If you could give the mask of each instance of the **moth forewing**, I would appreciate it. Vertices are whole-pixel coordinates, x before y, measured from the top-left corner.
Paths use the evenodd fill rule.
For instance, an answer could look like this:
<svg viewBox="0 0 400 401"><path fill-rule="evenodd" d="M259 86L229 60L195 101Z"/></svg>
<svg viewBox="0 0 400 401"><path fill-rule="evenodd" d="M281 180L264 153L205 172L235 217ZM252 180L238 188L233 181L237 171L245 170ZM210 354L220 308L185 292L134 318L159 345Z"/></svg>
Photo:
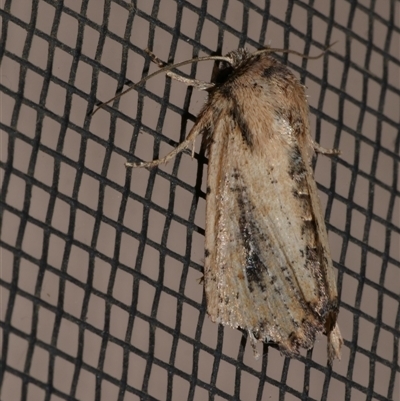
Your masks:
<svg viewBox="0 0 400 401"><path fill-rule="evenodd" d="M190 144L199 133L203 135L202 145L207 149L209 157L207 187L204 283L208 313L214 322L247 330L253 347L257 341L274 342L285 355L294 356L300 347L308 349L313 346L316 334L323 333L328 336L328 362L340 357L340 348L343 342L337 323L338 297L324 220L310 163L310 150L333 154L312 142L309 130L308 109L304 88L287 68L268 54L268 50L256 52L252 55L242 48L225 56L223 65L210 86L203 86L208 88L209 98L186 140L163 159L139 165L151 167L167 161Z"/></svg>

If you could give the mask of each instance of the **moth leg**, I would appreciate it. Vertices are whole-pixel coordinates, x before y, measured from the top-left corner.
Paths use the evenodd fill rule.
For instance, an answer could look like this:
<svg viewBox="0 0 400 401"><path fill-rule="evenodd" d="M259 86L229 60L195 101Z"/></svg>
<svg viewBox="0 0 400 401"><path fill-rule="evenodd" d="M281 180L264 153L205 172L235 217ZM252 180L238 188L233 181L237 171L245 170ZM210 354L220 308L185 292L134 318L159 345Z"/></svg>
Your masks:
<svg viewBox="0 0 400 401"><path fill-rule="evenodd" d="M202 124L195 124L189 133L186 139L182 142L172 151L162 158L147 162L134 163L130 162L125 163L126 168L142 167L149 168L157 166L160 164L166 163L176 156L178 154L188 148L192 144L194 145L195 138L201 133L203 126ZM194 157L194 147L193 145L192 151L192 157Z"/></svg>
<svg viewBox="0 0 400 401"><path fill-rule="evenodd" d="M160 59L148 48L144 49L144 50L148 55L150 57L151 61L158 65L159 68L162 68L169 64L165 62Z"/></svg>
<svg viewBox="0 0 400 401"><path fill-rule="evenodd" d="M323 147L319 144L314 141L312 141L312 145L315 152L318 153L330 156L335 156L340 154L340 150L336 149L328 149Z"/></svg>
<svg viewBox="0 0 400 401"><path fill-rule="evenodd" d="M250 330L248 330L248 337L250 341L250 344L252 348L254 357L257 361L258 360L260 356L259 352L258 352L256 347L257 343L257 339L255 338L254 333Z"/></svg>
<svg viewBox="0 0 400 401"><path fill-rule="evenodd" d="M169 77L179 82L186 84L188 86L192 86L200 90L207 90L215 85L212 83L184 77L178 74L171 71L169 71L165 74ZM145 51L149 56L154 63L158 65L159 68L162 68L168 65L168 63L164 62L157 57L150 49L146 48Z"/></svg>
<svg viewBox="0 0 400 401"><path fill-rule="evenodd" d="M141 162L137 163L129 162L125 163L126 168L133 168L137 167L146 168L151 168L157 166L161 164L165 164L172 159L178 154L189 147L190 144L194 142L194 138L189 139L189 135L188 138L187 138L182 142L173 150L164 157L162 158L147 162ZM193 152L192 150L192 154L193 156Z"/></svg>
<svg viewBox="0 0 400 401"><path fill-rule="evenodd" d="M165 74L169 77L185 84L188 86L192 86L199 90L207 90L215 86L213 83L211 83L194 79L184 77L171 71L170 71Z"/></svg>

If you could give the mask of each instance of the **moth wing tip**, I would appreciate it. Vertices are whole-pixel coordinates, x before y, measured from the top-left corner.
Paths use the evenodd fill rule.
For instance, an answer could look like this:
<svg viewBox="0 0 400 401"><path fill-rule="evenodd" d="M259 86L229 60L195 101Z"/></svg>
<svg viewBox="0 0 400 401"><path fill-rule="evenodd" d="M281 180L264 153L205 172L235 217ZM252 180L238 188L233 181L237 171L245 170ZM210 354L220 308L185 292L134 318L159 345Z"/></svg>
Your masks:
<svg viewBox="0 0 400 401"><path fill-rule="evenodd" d="M343 340L338 324L336 323L334 327L330 333L328 335L328 362L329 366L331 366L333 362L334 358L340 360L341 358L341 348L343 344Z"/></svg>

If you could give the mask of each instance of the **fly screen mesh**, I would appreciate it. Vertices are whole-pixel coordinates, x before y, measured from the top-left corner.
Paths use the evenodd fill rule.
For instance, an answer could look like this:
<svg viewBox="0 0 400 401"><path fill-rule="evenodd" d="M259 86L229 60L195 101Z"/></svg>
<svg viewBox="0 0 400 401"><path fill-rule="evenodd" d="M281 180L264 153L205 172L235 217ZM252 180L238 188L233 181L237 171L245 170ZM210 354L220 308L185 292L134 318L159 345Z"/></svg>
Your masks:
<svg viewBox="0 0 400 401"><path fill-rule="evenodd" d="M1 81L1 229L0 326L1 330L0 397L2 401L37 400L399 400L399 346L400 190L399 186L400 62L400 2L395 0L283 0L2 0L0 51ZM160 60L170 63L245 47L252 51L268 45L314 56L333 44L319 59L313 60L293 55L276 54L307 87L312 134L323 147L341 149L340 157L317 156L313 165L328 231L340 298L339 324L344 338L341 361L335 361L331 370L326 363L326 336L318 337L313 349L289 360L272 347L257 345L262 357L256 360L243 332L217 325L207 316L203 284L206 179L207 159L196 142L194 159L185 151L167 164L153 169L126 169L123 163L153 160L168 153L188 134L207 95L161 74L93 114L94 107L157 69L145 49L150 49ZM209 61L181 67L182 75L209 82L214 64Z"/></svg>

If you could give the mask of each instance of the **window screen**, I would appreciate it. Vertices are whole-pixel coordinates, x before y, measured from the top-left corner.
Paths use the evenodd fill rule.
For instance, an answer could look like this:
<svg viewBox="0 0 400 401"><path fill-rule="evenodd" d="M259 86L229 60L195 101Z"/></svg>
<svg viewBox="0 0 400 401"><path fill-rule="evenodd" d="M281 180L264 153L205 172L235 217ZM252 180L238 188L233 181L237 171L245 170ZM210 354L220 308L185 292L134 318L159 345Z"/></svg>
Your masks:
<svg viewBox="0 0 400 401"><path fill-rule="evenodd" d="M394 0L377 1L159 0L2 0L1 10L0 64L1 68L1 276L0 280L1 332L0 396L3 401L28 400L399 400L399 211L400 37L399 2ZM125 161L151 160L170 152L187 134L207 97L203 93L160 75L91 115L94 107L158 68L144 50L149 47L164 62L176 62L202 55L227 52L242 47L254 50L269 45L315 56L336 42L319 60L276 54L307 86L312 134L323 147L338 147L342 154L338 158L316 157L315 175L325 216L341 300L339 322L344 339L342 358L329 369L326 362L326 337L319 337L313 350L301 352L299 358L287 359L274 348L258 345L262 358L255 360L250 346L242 332L212 323L206 313L202 279L204 256L205 199L207 160L196 143L194 160L189 151L157 169L125 169ZM181 67L183 75L209 81L213 66L212 61Z"/></svg>

